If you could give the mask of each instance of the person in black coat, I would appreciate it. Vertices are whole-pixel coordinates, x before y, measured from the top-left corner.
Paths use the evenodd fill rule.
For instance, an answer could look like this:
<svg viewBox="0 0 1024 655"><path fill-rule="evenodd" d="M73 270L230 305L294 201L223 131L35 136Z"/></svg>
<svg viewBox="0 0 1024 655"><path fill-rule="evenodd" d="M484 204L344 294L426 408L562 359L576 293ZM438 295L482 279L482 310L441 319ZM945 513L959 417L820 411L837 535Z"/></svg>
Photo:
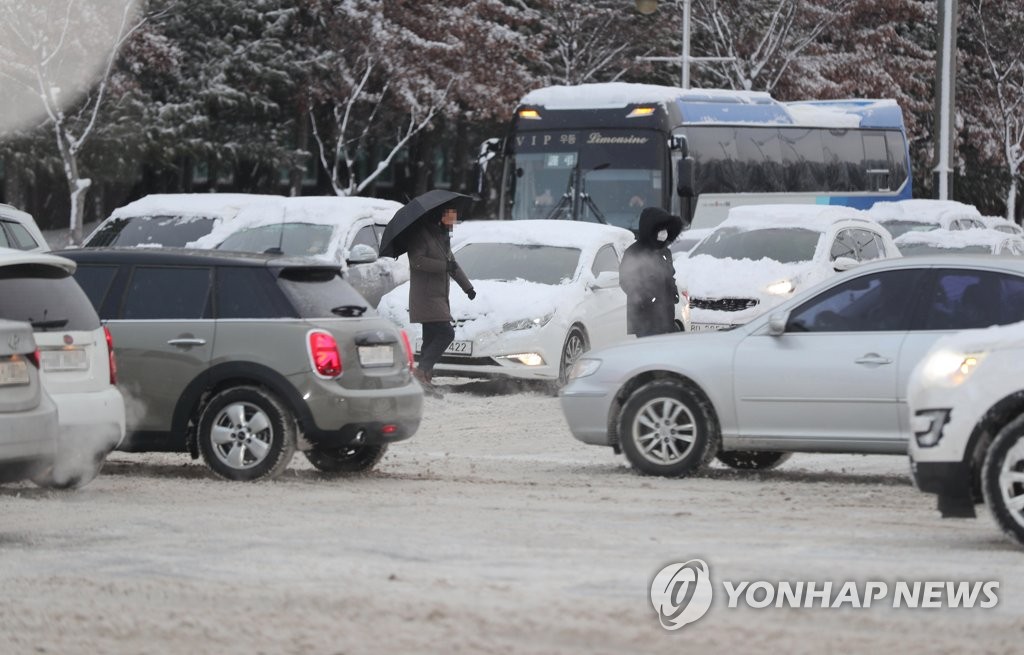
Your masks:
<svg viewBox="0 0 1024 655"><path fill-rule="evenodd" d="M641 337L677 331L675 306L679 299L671 253L668 246L683 230L683 220L657 207L646 207L641 212L637 240L626 249L621 262L619 283L627 298L627 333Z"/></svg>

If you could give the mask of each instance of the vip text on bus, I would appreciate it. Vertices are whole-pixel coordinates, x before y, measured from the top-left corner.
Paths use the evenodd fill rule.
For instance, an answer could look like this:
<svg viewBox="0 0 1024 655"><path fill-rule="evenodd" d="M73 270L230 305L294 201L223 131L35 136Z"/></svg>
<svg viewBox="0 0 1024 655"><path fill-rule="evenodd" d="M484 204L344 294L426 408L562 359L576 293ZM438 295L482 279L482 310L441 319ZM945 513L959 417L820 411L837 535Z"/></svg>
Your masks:
<svg viewBox="0 0 1024 655"><path fill-rule="evenodd" d="M640 209L654 205L691 219L693 228L713 227L723 220L731 206L782 203L830 204L866 208L879 201L911 198L910 158L901 109L894 100L847 100L780 102L763 92L675 88L641 84L611 83L541 88L526 95L518 107L500 148L503 160L499 219L562 219L604 223L636 230Z"/></svg>

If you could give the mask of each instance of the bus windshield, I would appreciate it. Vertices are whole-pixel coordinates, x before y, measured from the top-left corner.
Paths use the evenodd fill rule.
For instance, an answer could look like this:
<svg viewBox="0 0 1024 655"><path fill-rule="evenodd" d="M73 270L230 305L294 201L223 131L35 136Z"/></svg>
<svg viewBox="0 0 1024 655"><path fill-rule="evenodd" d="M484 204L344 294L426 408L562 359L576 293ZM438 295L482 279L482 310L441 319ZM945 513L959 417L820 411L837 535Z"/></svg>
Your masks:
<svg viewBox="0 0 1024 655"><path fill-rule="evenodd" d="M516 135L507 163L508 217L514 219L566 219L608 224L631 229L637 228L640 210L646 206L660 206L663 201L664 168L667 161L667 147L654 131L604 129L585 131L522 132Z"/></svg>

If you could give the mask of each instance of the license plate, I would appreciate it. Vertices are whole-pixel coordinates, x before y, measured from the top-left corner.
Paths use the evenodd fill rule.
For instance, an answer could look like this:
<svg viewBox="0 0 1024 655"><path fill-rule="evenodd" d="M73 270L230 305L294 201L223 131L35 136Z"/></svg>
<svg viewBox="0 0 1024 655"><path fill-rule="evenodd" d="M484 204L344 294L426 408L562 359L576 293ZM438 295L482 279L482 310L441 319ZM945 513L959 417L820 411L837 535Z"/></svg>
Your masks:
<svg viewBox="0 0 1024 655"><path fill-rule="evenodd" d="M691 323L690 331L694 332L723 330L732 326L728 324L704 323Z"/></svg>
<svg viewBox="0 0 1024 655"><path fill-rule="evenodd" d="M458 340L452 342L446 349L444 355L461 356L472 356L473 348L473 340ZM422 345L422 339L416 339L415 348L417 354L421 353Z"/></svg>
<svg viewBox="0 0 1024 655"><path fill-rule="evenodd" d="M86 351L80 348L67 348L69 349L47 350L41 350L41 356L42 368L46 371L80 371L89 369L89 363Z"/></svg>
<svg viewBox="0 0 1024 655"><path fill-rule="evenodd" d="M6 386L23 385L29 383L29 377L27 363L21 360L5 361L0 362L0 386Z"/></svg>
<svg viewBox="0 0 1024 655"><path fill-rule="evenodd" d="M389 345L378 345L376 346L358 346L358 353L359 360L362 367L381 367L394 365L394 348Z"/></svg>

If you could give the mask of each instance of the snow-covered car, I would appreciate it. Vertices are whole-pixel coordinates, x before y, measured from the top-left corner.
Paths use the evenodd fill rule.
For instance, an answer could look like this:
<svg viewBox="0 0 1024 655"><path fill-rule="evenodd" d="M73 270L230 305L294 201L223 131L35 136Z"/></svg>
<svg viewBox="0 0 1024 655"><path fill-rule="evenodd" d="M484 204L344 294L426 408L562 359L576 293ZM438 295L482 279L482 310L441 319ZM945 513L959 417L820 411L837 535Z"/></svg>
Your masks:
<svg viewBox="0 0 1024 655"><path fill-rule="evenodd" d="M713 231L713 228L699 228L695 229L688 229L682 232L675 241L670 244L670 250L673 254L673 259L685 256L692 251L694 247L709 234Z"/></svg>
<svg viewBox="0 0 1024 655"><path fill-rule="evenodd" d="M914 438L910 444L909 453L914 480L920 491L938 495L938 507L943 517L975 517L975 503L984 502L1001 529L1024 546L1024 380L1020 373L1020 362L1024 355L1024 322L1003 327L963 331L940 339L917 366L910 377L908 395ZM1020 308L1024 301L1024 289L1018 289L1013 310L1021 314Z"/></svg>
<svg viewBox="0 0 1024 655"><path fill-rule="evenodd" d="M234 218L244 206L259 205L269 212L285 197L272 195L233 193L202 193L198 194L151 194L114 210L83 242L83 247L183 247L210 233L219 225Z"/></svg>
<svg viewBox="0 0 1024 655"><path fill-rule="evenodd" d="M34 251L38 252L51 250L32 215L17 209L11 205L0 203L0 248L7 248L26 251Z"/></svg>
<svg viewBox="0 0 1024 655"><path fill-rule="evenodd" d="M58 487L80 487L98 475L108 453L120 444L125 434L125 402L116 386L116 367L111 333L102 325L88 297L73 277L77 265L69 259L49 254L0 249L0 318L31 323L39 350L42 385L58 407L60 432L57 456L52 467L34 478L43 485Z"/></svg>
<svg viewBox="0 0 1024 655"><path fill-rule="evenodd" d="M478 293L473 301L458 293L451 294L451 309L455 324L455 339L434 369L435 375L474 377L506 376L563 383L574 362L584 351L626 339L625 296L618 284L619 263L626 248L635 240L632 232L619 227L563 221L523 220L519 221L478 221L456 225L454 255ZM419 349L421 324L410 324L408 308L409 286L406 282L384 296L377 310L409 331Z"/></svg>
<svg viewBox="0 0 1024 655"><path fill-rule="evenodd" d="M380 240L386 225L402 205L394 201L373 198L326 196L322 197L291 197L275 202L272 207L256 204L242 208L234 219L217 225L211 233L187 245L190 247L307 257L342 266L348 282L375 307L383 294L408 279L407 257L396 260L389 258L378 259Z"/></svg>
<svg viewBox="0 0 1024 655"><path fill-rule="evenodd" d="M1024 236L1024 229L1018 224L1003 217L995 216L983 216L982 218L988 228L1009 234L1020 236Z"/></svg>
<svg viewBox="0 0 1024 655"><path fill-rule="evenodd" d="M694 331L725 329L743 324L790 297L795 291L866 261L898 256L899 252L888 233L859 210L837 206L798 205L754 205L733 208L726 219L684 257L675 258L677 283L688 297L690 312L690 329Z"/></svg>
<svg viewBox="0 0 1024 655"><path fill-rule="evenodd" d="M1024 238L989 228L984 229L954 230L939 229L923 232L906 232L893 240L903 256L916 256L939 253L954 254L985 254L1011 257L1024 255Z"/></svg>
<svg viewBox="0 0 1024 655"><path fill-rule="evenodd" d="M986 227L983 216L974 206L950 200L924 199L910 199L898 201L887 201L877 202L866 212L888 230L894 239L908 232L928 231L938 229L957 230L981 229Z"/></svg>
<svg viewBox="0 0 1024 655"><path fill-rule="evenodd" d="M736 468L769 468L777 465L792 452L834 452L906 455L911 432L906 396L911 371L938 339L957 330L1009 324L1024 320L1024 261L1007 258L954 256L934 256L871 261L794 295L776 309L731 330L644 338L587 353L578 360L561 395L562 408L574 437L584 442L624 451L633 467L648 474L675 476L691 473L714 456Z"/></svg>
<svg viewBox="0 0 1024 655"><path fill-rule="evenodd" d="M56 406L42 387L39 375L39 356L29 323L0 320L0 482L12 482L33 477L52 465L56 452L58 433L58 419Z"/></svg>

